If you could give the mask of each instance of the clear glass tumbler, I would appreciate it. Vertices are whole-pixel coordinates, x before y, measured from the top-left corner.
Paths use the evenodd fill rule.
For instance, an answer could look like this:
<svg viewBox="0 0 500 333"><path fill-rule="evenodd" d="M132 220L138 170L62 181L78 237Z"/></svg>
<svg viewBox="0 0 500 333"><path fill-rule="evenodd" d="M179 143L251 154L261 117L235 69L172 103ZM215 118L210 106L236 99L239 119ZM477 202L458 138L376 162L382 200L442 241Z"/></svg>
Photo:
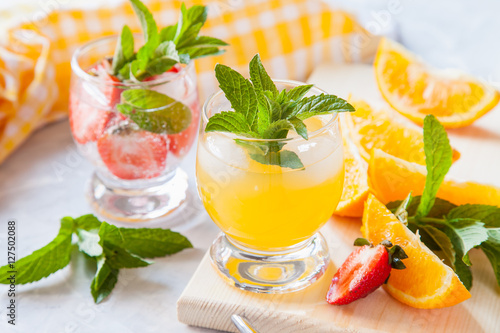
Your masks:
<svg viewBox="0 0 500 333"><path fill-rule="evenodd" d="M328 248L324 239L318 231L329 219L337 205L342 193L344 177L343 147L337 114L312 117L305 121L310 138L306 140L290 130L287 138L274 140L254 139L229 133L204 131L209 118L218 112L231 110L231 106L221 90L208 100L203 107L202 122L198 143L196 174L199 194L209 215L222 231L211 247L210 254L213 263L218 272L232 284L241 289L265 293L281 293L295 291L305 288L322 276L329 262ZM263 151L280 148L281 160L288 154L296 153L304 167L293 169L275 161L267 161L254 157L255 148ZM278 89L290 89L303 83L299 82L274 80ZM307 95L316 95L324 92L315 87Z"/></svg>
<svg viewBox="0 0 500 333"><path fill-rule="evenodd" d="M74 140L79 150L95 167L95 171L90 180L87 190L87 198L97 213L106 219L127 222L146 221L163 217L177 208L186 200L187 176L178 166L191 147L198 131L200 112L196 82L196 75L193 64L177 65L167 72L150 78L142 82L122 82L107 73L108 58L113 55L117 40L116 36L97 39L75 50L71 63L72 73L70 92L69 119ZM118 111L116 106L121 102L121 93L131 89L144 89L157 91L174 99L171 103L154 109L133 109L136 122ZM144 124L144 119L155 119L148 116L155 113L169 112L173 108L180 108L185 111L183 131L174 134L160 133L148 130L148 124ZM137 118L142 122L140 127Z"/></svg>

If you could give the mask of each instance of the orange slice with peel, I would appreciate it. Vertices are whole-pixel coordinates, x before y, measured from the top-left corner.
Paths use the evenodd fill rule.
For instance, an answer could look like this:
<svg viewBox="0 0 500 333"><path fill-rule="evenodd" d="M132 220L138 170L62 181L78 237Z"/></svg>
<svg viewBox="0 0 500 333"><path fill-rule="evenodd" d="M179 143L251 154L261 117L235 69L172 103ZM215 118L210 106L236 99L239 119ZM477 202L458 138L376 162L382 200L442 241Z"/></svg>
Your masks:
<svg viewBox="0 0 500 333"><path fill-rule="evenodd" d="M380 41L374 64L376 80L380 91L385 100L397 111L421 126L426 114L433 114L442 123L445 128L456 128L469 125L489 111L498 104L500 95L493 87L474 78L458 71L437 71L424 63L415 55L396 42L385 38Z"/></svg>
<svg viewBox="0 0 500 333"><path fill-rule="evenodd" d="M366 202L363 216L362 235L376 245L385 239L401 246L409 257L403 261L407 269L392 271L387 283L384 287L389 294L401 302L413 307L428 309L447 307L455 305L471 297L471 295L451 268L443 263L426 245L421 242L418 234L414 234L389 211L383 204L370 194Z"/></svg>
<svg viewBox="0 0 500 333"><path fill-rule="evenodd" d="M370 183L370 187L372 191L382 202L387 203L392 201L404 199L411 191L413 195L421 195L423 191L427 172L424 166L408 162L377 149L374 149L369 163L368 172ZM500 188L491 185L481 184L473 182L460 182L446 177L437 194L438 197L449 201L457 205L468 204L480 204L500 206Z"/></svg>
<svg viewBox="0 0 500 333"><path fill-rule="evenodd" d="M345 176L342 195L340 200L334 213L334 215L349 217L361 217L363 213L364 203L368 195L369 189L367 171L368 163L361 157L358 149L351 139L347 131L345 131L343 126L344 158Z"/></svg>
<svg viewBox="0 0 500 333"><path fill-rule="evenodd" d="M346 123L353 141L357 144L361 155L364 159L368 161L372 150L378 148L394 156L398 157L407 161L425 165L425 156L422 129L408 121L394 112L382 110L375 110L366 102L362 100L351 100L350 98L349 103L353 105L357 112L346 115ZM460 156L459 151L453 150L453 160L456 161Z"/></svg>

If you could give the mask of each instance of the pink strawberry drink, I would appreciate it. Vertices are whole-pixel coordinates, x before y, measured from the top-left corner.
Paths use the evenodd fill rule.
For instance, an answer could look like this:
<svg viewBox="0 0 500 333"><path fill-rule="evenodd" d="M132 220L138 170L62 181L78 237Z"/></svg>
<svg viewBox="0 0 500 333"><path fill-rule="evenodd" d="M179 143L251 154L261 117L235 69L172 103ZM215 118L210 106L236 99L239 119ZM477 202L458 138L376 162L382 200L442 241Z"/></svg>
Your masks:
<svg viewBox="0 0 500 333"><path fill-rule="evenodd" d="M150 132L142 129L127 116L119 112L116 107L120 102L120 96L124 90L137 87L137 85L126 85L108 72L109 63L106 59L90 67L86 73L91 77L91 81L79 81L73 82L70 91L69 119L72 133L75 141L80 150L94 165L102 176L115 180L133 180L150 179L167 175L177 168L179 163L190 149L196 136L199 122L200 113L194 68L190 65L186 66L177 65L167 72L141 83L141 87L146 87L158 92L163 93L188 106L191 114L189 124L186 129L176 134L162 134Z"/></svg>

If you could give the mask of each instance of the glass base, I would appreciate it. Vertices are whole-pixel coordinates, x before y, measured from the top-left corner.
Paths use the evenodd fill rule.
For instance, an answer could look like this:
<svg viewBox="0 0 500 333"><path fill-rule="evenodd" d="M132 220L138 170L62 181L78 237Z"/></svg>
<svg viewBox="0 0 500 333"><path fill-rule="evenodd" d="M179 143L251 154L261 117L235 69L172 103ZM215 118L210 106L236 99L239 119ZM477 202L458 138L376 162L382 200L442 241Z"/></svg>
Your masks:
<svg viewBox="0 0 500 333"><path fill-rule="evenodd" d="M326 241L320 233L313 235L310 239L284 251L276 252L259 252L242 246L221 232L210 248L210 255L212 263L216 269L231 285L244 290L260 293L287 293L301 290L318 280L326 270L330 259Z"/></svg>
<svg viewBox="0 0 500 333"><path fill-rule="evenodd" d="M186 173L180 169L176 169L172 174L165 182L148 187L136 188L119 187L112 185L105 181L96 173L93 174L87 187L86 195L88 200L98 215L109 221L124 222L144 222L159 219L171 213L181 206L185 201L187 196L186 192L188 188L188 179Z"/></svg>

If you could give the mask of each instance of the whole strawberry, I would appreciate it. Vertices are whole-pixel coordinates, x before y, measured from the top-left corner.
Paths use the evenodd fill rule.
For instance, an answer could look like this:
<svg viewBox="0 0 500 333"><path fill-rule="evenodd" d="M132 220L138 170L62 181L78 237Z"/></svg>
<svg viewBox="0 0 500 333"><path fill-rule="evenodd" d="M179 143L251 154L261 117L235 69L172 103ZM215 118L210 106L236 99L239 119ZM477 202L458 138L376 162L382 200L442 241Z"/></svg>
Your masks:
<svg viewBox="0 0 500 333"><path fill-rule="evenodd" d="M338 270L333 279L326 297L328 303L338 305L348 304L356 300L367 296L386 282L389 277L392 268L397 269L402 269L406 268L401 260L408 257L402 248L398 245L393 246L391 242L387 241L383 241L379 244L375 246L362 237L355 240L354 245L361 247L352 252Z"/></svg>

